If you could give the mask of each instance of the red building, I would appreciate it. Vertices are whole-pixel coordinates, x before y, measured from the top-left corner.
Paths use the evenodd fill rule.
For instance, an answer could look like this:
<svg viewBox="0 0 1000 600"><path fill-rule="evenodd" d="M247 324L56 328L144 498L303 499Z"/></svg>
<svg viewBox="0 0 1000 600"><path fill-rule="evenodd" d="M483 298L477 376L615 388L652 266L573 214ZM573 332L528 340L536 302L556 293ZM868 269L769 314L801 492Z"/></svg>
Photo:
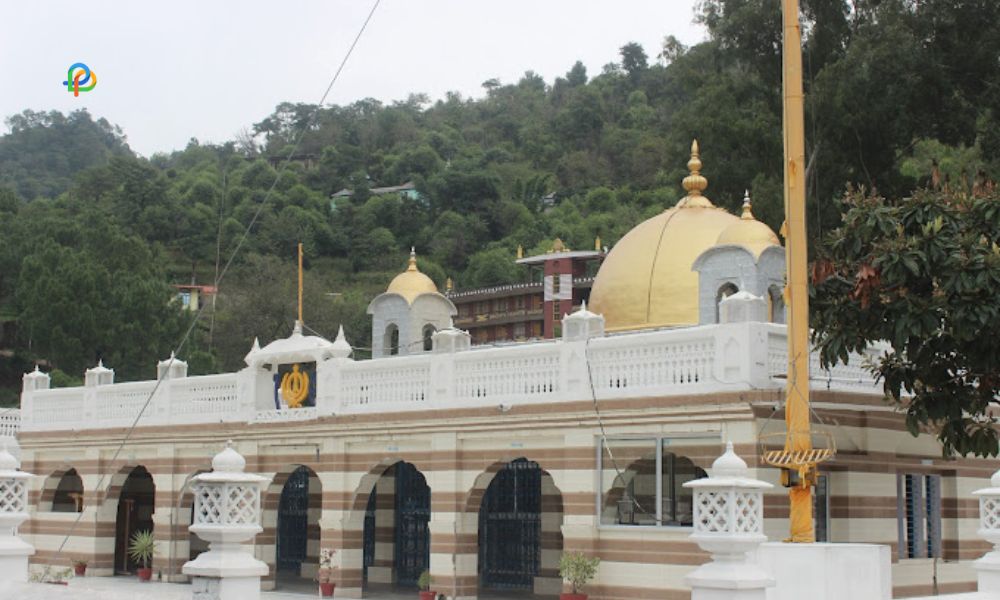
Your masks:
<svg viewBox="0 0 1000 600"><path fill-rule="evenodd" d="M470 332L473 344L557 337L560 332L562 318L588 299L595 274L605 255L603 250L585 251L571 251L558 238L549 252L541 255L520 258L515 261L531 271L530 282L466 290L447 290L446 295L456 306L458 314L454 321L455 326Z"/></svg>

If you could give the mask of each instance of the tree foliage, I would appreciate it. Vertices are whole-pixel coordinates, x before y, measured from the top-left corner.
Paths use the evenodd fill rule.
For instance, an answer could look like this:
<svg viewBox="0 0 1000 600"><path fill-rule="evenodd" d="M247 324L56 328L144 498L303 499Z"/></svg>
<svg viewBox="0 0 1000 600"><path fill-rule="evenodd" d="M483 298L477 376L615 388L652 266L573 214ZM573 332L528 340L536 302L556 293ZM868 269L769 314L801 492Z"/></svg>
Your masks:
<svg viewBox="0 0 1000 600"><path fill-rule="evenodd" d="M994 413L1000 389L1000 309L995 301L1000 293L1000 194L994 186L987 184L939 190L921 190L905 200L893 201L858 190L845 196L843 225L828 235L824 254L813 266L812 324L824 364L848 361L849 352L859 352L877 342L886 342L890 348L869 369L882 380L886 395L905 411L907 427L915 435L926 425L937 433L946 455L953 453L997 456L999 448Z"/></svg>

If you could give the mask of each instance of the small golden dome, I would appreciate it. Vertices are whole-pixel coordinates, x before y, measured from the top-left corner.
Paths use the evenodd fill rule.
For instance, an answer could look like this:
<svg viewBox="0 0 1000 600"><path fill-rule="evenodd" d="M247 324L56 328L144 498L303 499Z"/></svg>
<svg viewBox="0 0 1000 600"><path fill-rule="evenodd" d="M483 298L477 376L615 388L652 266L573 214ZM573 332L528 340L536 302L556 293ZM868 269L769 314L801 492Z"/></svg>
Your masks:
<svg viewBox="0 0 1000 600"><path fill-rule="evenodd" d="M388 293L395 293L402 296L411 304L420 295L426 293L438 293L438 289L434 283L429 277L418 270L416 260L415 249L411 248L409 263L407 269L395 277L390 283L386 291Z"/></svg>
<svg viewBox="0 0 1000 600"><path fill-rule="evenodd" d="M740 219L715 205L701 194L709 182L700 173L702 165L696 140L691 147L690 173L683 182L688 194L673 207L636 226L615 245L603 263L594 281L590 298L591 309L605 317L607 330L621 330L695 324L699 322L698 273L692 270L693 263L702 252L715 245L721 233Z"/></svg>
<svg viewBox="0 0 1000 600"><path fill-rule="evenodd" d="M780 246L780 241L774 232L765 224L757 220L752 213L752 207L748 191L746 191L743 205L742 214L739 220L726 228L719 236L717 245L731 244L743 246L752 253L756 260L763 250L771 246Z"/></svg>

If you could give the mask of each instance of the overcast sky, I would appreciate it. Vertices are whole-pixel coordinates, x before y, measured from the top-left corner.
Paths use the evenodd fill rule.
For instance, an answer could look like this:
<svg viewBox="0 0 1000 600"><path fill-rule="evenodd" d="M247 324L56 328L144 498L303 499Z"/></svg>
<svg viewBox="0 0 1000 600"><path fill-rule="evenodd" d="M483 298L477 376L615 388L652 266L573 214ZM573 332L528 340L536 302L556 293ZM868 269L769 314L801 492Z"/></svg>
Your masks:
<svg viewBox="0 0 1000 600"><path fill-rule="evenodd" d="M174 0L154 2L68 1L7 3L0 43L0 70L4 83L0 101L0 115L6 117L26 109L70 111L81 107L122 127L132 148L143 155L183 148L192 136L204 142L222 142L271 113L280 101L317 103L373 3L369 0L207 2L203 0ZM704 29L692 23L694 0L383 0L327 102L345 104L370 96L386 102L404 99L409 93L422 92L437 100L450 90L477 97L483 94L481 82L494 77L508 84L528 70L541 74L549 84L581 59L592 76L606 63L618 60L618 48L630 41L640 42L653 61L665 36L671 34L690 46L704 38ZM95 90L75 97L61 86L70 63L84 62L99 76Z"/></svg>

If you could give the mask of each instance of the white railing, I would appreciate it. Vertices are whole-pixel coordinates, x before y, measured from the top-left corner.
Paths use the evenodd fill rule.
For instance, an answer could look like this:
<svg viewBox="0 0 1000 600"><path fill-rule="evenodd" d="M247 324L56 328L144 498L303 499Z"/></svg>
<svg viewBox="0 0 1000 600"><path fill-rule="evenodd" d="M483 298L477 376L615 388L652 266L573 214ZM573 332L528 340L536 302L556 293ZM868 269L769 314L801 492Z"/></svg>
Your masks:
<svg viewBox="0 0 1000 600"><path fill-rule="evenodd" d="M673 335L661 335L667 332L653 332L593 339L589 348L590 374L598 397L632 396L653 390L657 393L681 392L716 386L722 383L716 375L717 336L707 328L691 328L669 332Z"/></svg>
<svg viewBox="0 0 1000 600"><path fill-rule="evenodd" d="M864 393L878 392L878 384L865 365L876 362L887 346L883 344L878 344L867 349L863 355L851 353L848 364L838 363L829 369L822 368L819 353L814 350L810 356L810 380L811 388ZM769 373L772 378L783 382L787 377L788 366L787 361L787 339L784 327L768 332L767 361Z"/></svg>
<svg viewBox="0 0 1000 600"><path fill-rule="evenodd" d="M454 402L459 405L467 403L481 404L515 399L526 402L557 398L561 390L561 374L560 349L556 344L528 344L524 347L510 346L454 355Z"/></svg>
<svg viewBox="0 0 1000 600"><path fill-rule="evenodd" d="M766 323L736 323L607 335L576 341L555 340L480 348L450 353L429 353L357 362L338 358L319 362L316 370L317 406L301 409L275 409L274 372L250 367L236 373L165 380L151 399L155 381L23 392L21 418L12 416L0 421L0 432L90 429L129 426L145 406L138 426L225 422L261 424L312 420L322 416L495 406L502 408L519 404L565 402L597 399L634 398L683 394L702 395L750 389L779 389L784 386L786 367L785 326ZM866 393L880 393L860 356L830 370L821 370L815 354L810 368L814 388ZM874 349L867 354L877 355L882 349Z"/></svg>
<svg viewBox="0 0 1000 600"><path fill-rule="evenodd" d="M16 438L21 422L20 409L7 408L5 409L0 409L0 438Z"/></svg>
<svg viewBox="0 0 1000 600"><path fill-rule="evenodd" d="M241 411L237 391L237 378L235 373L224 374L181 378L168 381L170 403L169 414L177 421L188 419L196 422L216 419L222 420Z"/></svg>
<svg viewBox="0 0 1000 600"><path fill-rule="evenodd" d="M419 355L344 364L341 372L340 403L342 412L376 412L383 409L392 410L426 408L429 401L430 355Z"/></svg>

